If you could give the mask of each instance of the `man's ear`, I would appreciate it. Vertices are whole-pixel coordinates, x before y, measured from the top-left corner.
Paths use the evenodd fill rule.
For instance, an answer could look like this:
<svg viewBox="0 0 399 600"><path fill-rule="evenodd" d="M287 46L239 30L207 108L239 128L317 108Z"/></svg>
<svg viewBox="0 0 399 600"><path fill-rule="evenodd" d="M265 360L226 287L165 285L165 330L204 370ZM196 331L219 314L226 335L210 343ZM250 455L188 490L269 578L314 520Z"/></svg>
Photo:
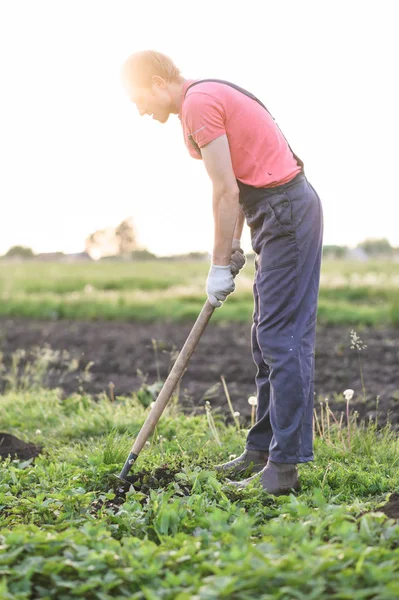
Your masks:
<svg viewBox="0 0 399 600"><path fill-rule="evenodd" d="M167 85L166 81L160 76L154 75L153 75L151 79L152 83L156 85L162 89L166 89Z"/></svg>

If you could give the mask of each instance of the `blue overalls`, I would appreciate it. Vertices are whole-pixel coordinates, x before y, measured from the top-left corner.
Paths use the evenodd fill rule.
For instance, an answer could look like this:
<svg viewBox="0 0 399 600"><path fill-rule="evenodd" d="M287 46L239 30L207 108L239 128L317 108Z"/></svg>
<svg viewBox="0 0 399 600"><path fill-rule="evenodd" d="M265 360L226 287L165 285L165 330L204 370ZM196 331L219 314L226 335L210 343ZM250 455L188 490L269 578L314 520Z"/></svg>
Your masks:
<svg viewBox="0 0 399 600"><path fill-rule="evenodd" d="M314 353L316 321L322 250L323 220L321 201L302 172L287 184L272 188L254 188L238 181L240 192L240 203L251 231L252 246L255 253L254 308L251 340L253 358L257 368L256 383L258 400L256 422L247 435L246 449L269 451L269 460L282 463L301 463L313 460Z"/></svg>
<svg viewBox="0 0 399 600"><path fill-rule="evenodd" d="M256 254L253 292L254 296L253 324L251 333L252 355L257 368L256 380L258 405L255 424L248 433L246 444L247 449L269 452L269 459L274 462L285 463L301 463L313 460L314 357L317 309L322 252L323 228L323 211L319 197L302 170L294 179L287 183L273 188L257 188L237 181L240 192L240 203L251 231L252 248ZM216 81L232 86L263 105L255 96L236 85L222 80L201 80L206 81ZM299 165L303 167L302 161L295 155Z"/></svg>

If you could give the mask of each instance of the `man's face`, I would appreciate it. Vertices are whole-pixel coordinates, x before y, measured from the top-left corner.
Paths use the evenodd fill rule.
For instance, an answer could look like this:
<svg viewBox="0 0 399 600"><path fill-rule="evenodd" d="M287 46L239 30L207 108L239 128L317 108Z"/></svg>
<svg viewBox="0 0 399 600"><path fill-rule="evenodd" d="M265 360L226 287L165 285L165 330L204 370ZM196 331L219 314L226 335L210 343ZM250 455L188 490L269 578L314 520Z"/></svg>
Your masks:
<svg viewBox="0 0 399 600"><path fill-rule="evenodd" d="M164 124L168 119L171 112L171 101L166 82L161 78L157 76L150 87L139 87L133 86L128 80L124 82L129 97L136 106L141 116L148 114L154 119Z"/></svg>

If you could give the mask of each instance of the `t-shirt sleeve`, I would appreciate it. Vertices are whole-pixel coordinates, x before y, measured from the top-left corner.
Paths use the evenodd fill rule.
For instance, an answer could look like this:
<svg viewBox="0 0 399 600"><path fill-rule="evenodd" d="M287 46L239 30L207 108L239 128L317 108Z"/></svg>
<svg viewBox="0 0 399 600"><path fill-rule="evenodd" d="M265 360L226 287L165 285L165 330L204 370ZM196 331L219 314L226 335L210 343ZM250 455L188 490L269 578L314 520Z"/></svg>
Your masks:
<svg viewBox="0 0 399 600"><path fill-rule="evenodd" d="M191 136L196 143L201 148L222 135L226 134L225 123L225 115L223 107L218 99L208 94L199 92L195 92L187 96L184 105L184 117L187 133Z"/></svg>

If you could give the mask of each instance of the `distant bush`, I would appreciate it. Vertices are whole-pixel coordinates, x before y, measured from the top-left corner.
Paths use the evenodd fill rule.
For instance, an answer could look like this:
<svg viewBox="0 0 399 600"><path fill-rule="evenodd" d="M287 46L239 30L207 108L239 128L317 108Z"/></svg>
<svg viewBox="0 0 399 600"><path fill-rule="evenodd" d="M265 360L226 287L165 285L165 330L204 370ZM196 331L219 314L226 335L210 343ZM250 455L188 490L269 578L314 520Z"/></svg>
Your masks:
<svg viewBox="0 0 399 600"><path fill-rule="evenodd" d="M25 259L27 258L31 258L35 255L32 249L28 247L26 247L19 245L15 245L10 248L4 256L4 258L12 258L17 257Z"/></svg>
<svg viewBox="0 0 399 600"><path fill-rule="evenodd" d="M331 245L324 245L323 248L323 256L335 258L339 259L340 258L344 258L348 249L347 246Z"/></svg>
<svg viewBox="0 0 399 600"><path fill-rule="evenodd" d="M372 256L385 255L389 255L393 253L394 249L386 238L380 239L367 239L360 243L358 247L365 251L368 255Z"/></svg>
<svg viewBox="0 0 399 600"><path fill-rule="evenodd" d="M143 249L139 250L134 250L130 255L133 260L152 260L157 259L157 256L146 249Z"/></svg>

